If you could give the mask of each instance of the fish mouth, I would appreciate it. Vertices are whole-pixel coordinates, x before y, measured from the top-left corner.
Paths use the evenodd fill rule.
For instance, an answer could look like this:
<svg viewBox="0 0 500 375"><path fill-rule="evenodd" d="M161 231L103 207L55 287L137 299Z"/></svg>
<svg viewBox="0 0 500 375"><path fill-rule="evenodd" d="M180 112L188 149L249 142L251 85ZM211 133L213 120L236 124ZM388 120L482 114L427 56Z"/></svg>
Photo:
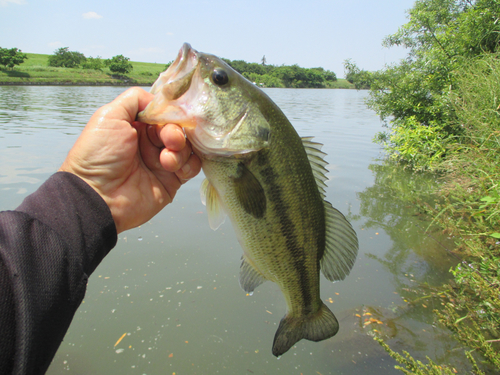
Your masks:
<svg viewBox="0 0 500 375"><path fill-rule="evenodd" d="M186 113L177 106L169 105L168 102L172 102L178 99L186 93L190 88L193 76L197 68L199 61L199 53L191 47L189 43L184 43L179 52L176 59L165 72L161 73L153 85L150 92L156 96L148 105L145 110L138 114L137 120L149 124L154 124L163 125L170 122L179 124L184 127L192 127L196 125L187 120Z"/></svg>
<svg viewBox="0 0 500 375"><path fill-rule="evenodd" d="M198 52L191 47L189 43L184 43L180 50L176 59L165 72L161 74L150 90L151 94L156 94L161 90L167 100L174 100L180 97L189 89L192 77L198 64Z"/></svg>

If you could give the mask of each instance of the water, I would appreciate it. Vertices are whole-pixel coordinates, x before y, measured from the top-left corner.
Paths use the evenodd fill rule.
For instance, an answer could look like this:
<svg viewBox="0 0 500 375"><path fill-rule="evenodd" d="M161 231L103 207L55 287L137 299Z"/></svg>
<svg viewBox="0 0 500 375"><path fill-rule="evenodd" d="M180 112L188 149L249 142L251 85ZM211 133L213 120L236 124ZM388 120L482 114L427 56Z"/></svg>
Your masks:
<svg viewBox="0 0 500 375"><path fill-rule="evenodd" d="M302 340L278 360L271 355L271 347L275 330L285 312L285 302L277 286L267 281L248 297L237 284L241 250L229 222L214 232L209 228L205 208L200 201L198 189L203 178L202 174L185 185L170 205L148 223L120 235L117 245L91 276L86 296L49 370L49 374L358 374L400 374L394 368L395 363L371 337L381 335L395 351L408 350L419 360L427 355L437 362L451 362L459 368L465 367L462 351L447 331L433 321L432 309L441 304L438 298L424 298L449 278L448 271L456 262L440 244L451 248L451 241L431 231L424 233L427 226L414 206L414 194L422 196L436 183L433 176L413 175L381 160L381 149L370 140L383 128L377 116L364 105L365 92L342 90L305 90L265 89L283 110L302 136L315 136L324 146L329 165L327 199L350 219L359 237L360 251L354 268L345 281L332 284L322 278L322 297L340 321L340 331L334 338L317 343ZM28 87L0 87L0 210L14 209L59 167L83 127L95 109L116 97L125 88L111 87Z"/></svg>

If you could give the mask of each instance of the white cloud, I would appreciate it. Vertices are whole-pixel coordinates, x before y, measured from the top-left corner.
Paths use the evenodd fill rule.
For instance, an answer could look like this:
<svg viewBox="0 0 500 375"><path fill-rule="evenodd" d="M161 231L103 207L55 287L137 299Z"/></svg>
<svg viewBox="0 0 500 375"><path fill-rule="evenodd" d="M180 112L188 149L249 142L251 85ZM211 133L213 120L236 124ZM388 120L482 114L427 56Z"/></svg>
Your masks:
<svg viewBox="0 0 500 375"><path fill-rule="evenodd" d="M56 42L52 42L48 43L48 46L54 48L54 47L58 47L62 46L62 43L59 41L54 41Z"/></svg>
<svg viewBox="0 0 500 375"><path fill-rule="evenodd" d="M91 11L83 14L82 15L84 19L99 19L103 17L95 12ZM1 1L3 0L0 0Z"/></svg>
<svg viewBox="0 0 500 375"><path fill-rule="evenodd" d="M19 5L26 4L26 1L24 0L0 0L0 6L6 6L10 4L17 4Z"/></svg>

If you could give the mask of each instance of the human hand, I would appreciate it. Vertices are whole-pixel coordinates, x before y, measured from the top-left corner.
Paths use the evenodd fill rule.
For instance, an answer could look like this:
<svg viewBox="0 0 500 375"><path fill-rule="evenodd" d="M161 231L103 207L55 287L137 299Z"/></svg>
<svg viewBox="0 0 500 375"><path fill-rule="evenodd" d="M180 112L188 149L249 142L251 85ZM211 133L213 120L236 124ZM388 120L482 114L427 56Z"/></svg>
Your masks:
<svg viewBox="0 0 500 375"><path fill-rule="evenodd" d="M95 112L70 151L60 170L75 174L89 184L104 200L110 208L118 233L145 223L172 201L177 191L183 183L197 175L202 167L198 157L192 153L192 149L179 125L170 124L160 127L134 121L138 112L142 111L154 96L139 88L131 88Z"/></svg>

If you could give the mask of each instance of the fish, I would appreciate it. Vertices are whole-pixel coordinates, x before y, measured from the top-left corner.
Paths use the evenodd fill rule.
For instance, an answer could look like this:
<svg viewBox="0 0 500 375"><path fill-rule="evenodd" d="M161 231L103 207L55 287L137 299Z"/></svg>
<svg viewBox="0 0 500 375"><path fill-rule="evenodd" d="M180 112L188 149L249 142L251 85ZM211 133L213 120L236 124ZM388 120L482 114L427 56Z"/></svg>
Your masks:
<svg viewBox="0 0 500 375"><path fill-rule="evenodd" d="M334 336L340 328L336 317L320 298L320 270L329 282L343 280L353 267L358 251L358 238L353 228L343 215L325 200L327 164L321 144L308 137L301 138L285 115L265 92L239 74L221 59L214 55L198 52L185 42L171 66L159 76L150 91L156 96L136 118L143 123L161 125L174 122L183 128L195 154L201 159L205 179L200 188L202 202L206 205L210 227L215 230L229 217L243 251L239 274L239 284L250 296L257 287L268 279L278 285L286 301L287 312L280 322L273 341L272 353L279 358L301 339L320 341Z"/></svg>

